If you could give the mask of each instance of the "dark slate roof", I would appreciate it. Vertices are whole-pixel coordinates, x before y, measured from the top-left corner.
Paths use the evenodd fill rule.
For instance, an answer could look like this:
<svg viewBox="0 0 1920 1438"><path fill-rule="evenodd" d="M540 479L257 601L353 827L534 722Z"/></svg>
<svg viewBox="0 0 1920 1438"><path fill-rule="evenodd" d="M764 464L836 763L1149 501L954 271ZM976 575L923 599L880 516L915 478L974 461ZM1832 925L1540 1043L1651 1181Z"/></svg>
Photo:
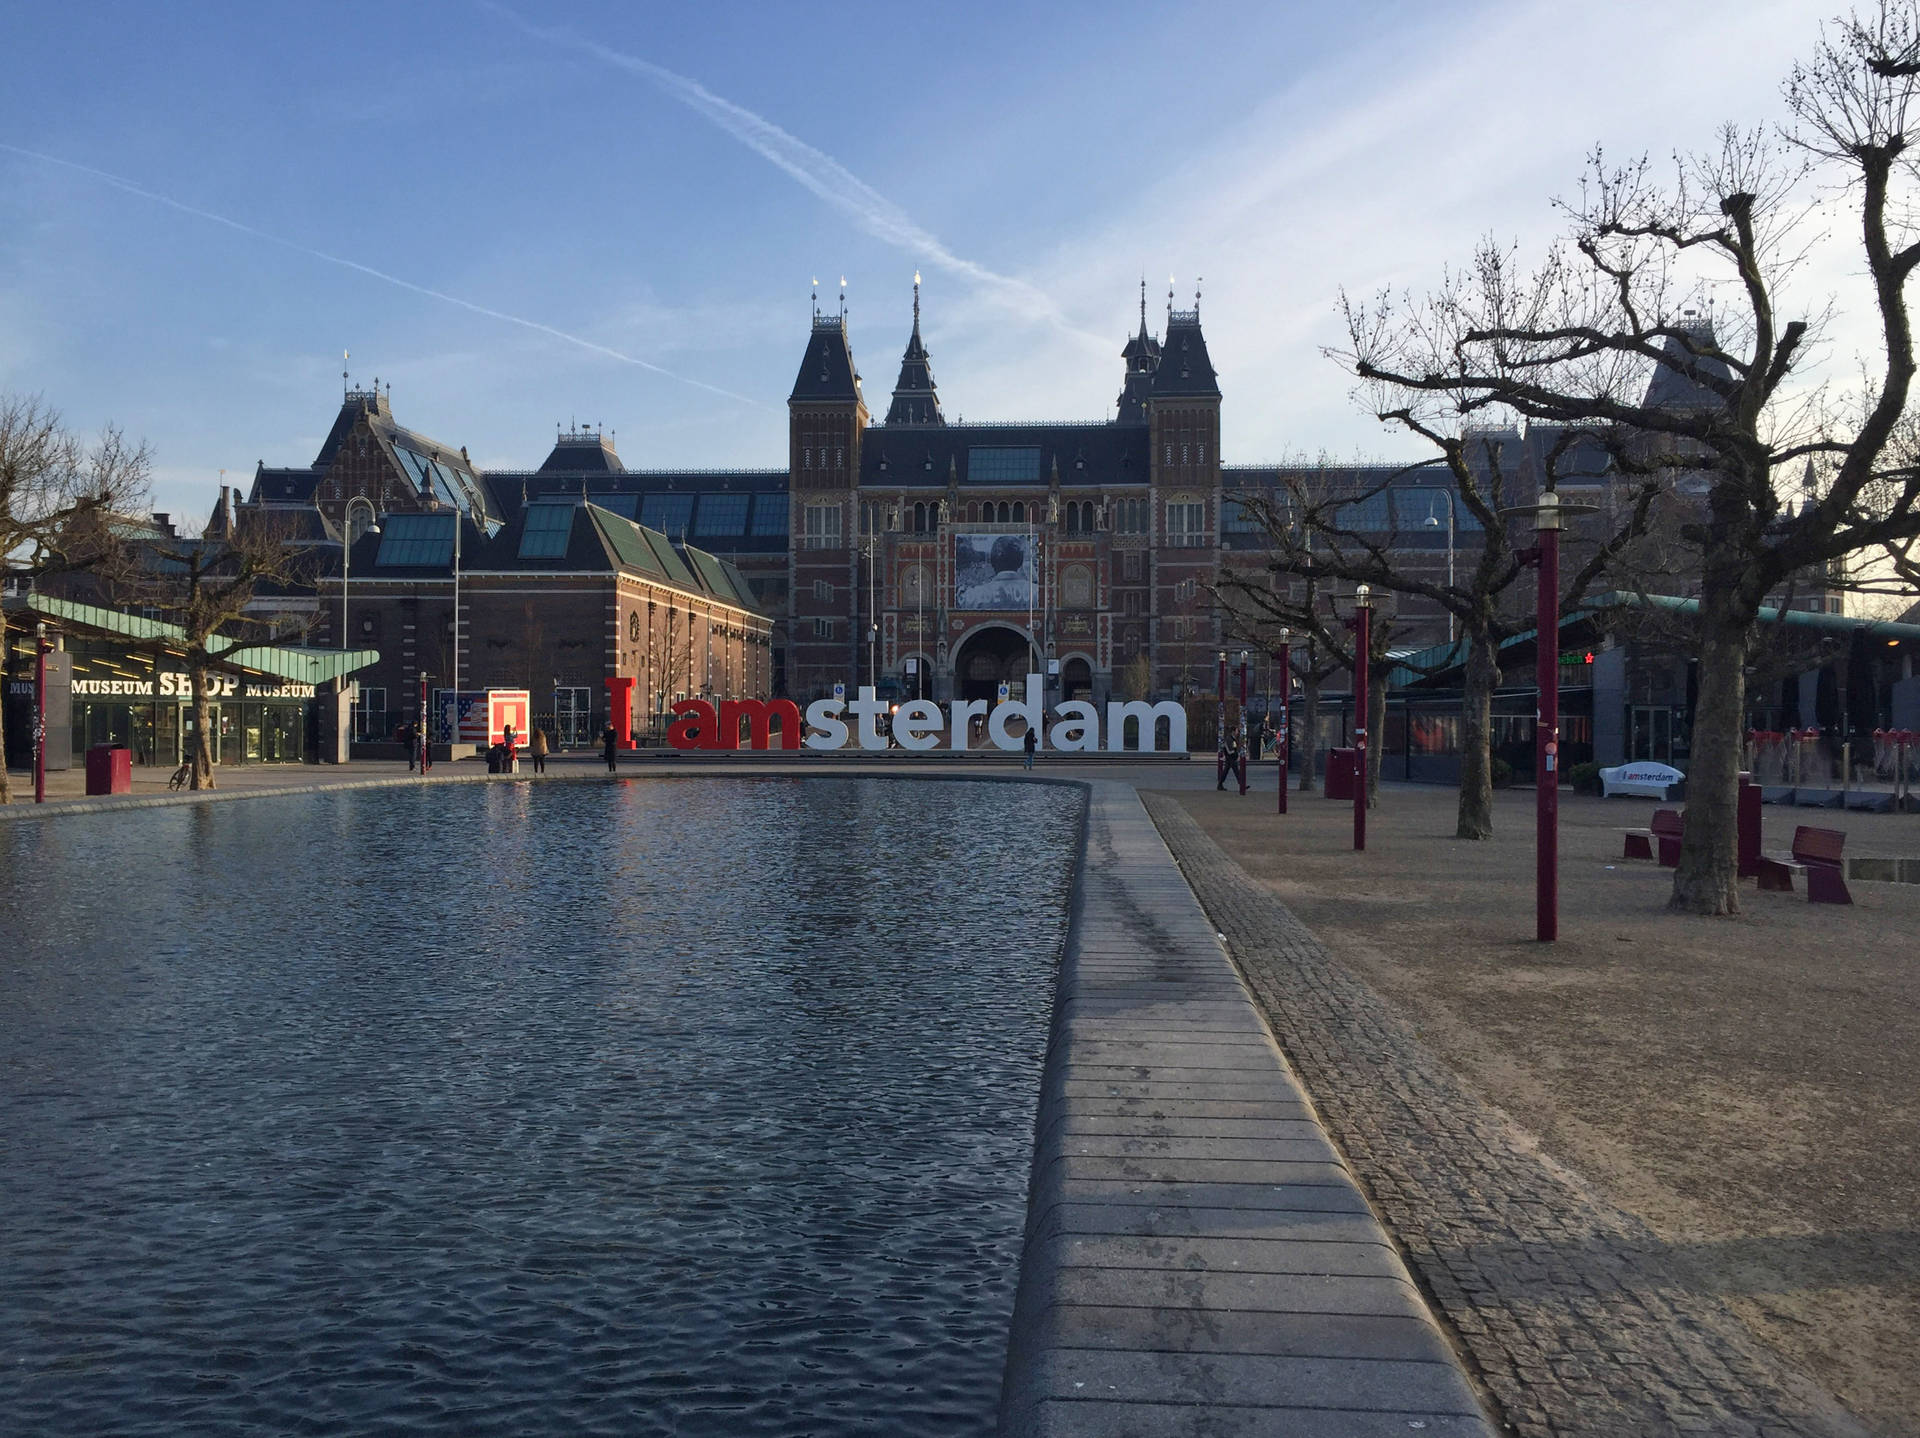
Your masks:
<svg viewBox="0 0 1920 1438"><path fill-rule="evenodd" d="M816 316L806 351L800 365L791 399L795 401L842 401L850 403L860 398L859 377L852 358L843 316Z"/></svg>
<svg viewBox="0 0 1920 1438"><path fill-rule="evenodd" d="M913 425L940 426L945 424L930 363L920 332L919 286L916 278L913 311L913 328L903 356L900 372L885 422L895 426Z"/></svg>
<svg viewBox="0 0 1920 1438"><path fill-rule="evenodd" d="M600 432L576 432L558 436L553 449L539 467L539 473L598 474L623 472L625 467L610 441Z"/></svg>
<svg viewBox="0 0 1920 1438"><path fill-rule="evenodd" d="M1162 357L1162 345L1147 330L1143 297L1140 331L1123 347L1122 356L1126 363L1126 374L1117 404L1117 421L1122 424L1145 424L1148 418L1145 403L1155 373Z"/></svg>
<svg viewBox="0 0 1920 1438"><path fill-rule="evenodd" d="M254 483L247 501L248 505L288 505L311 506L320 475L316 468L269 468L262 465L257 468Z"/></svg>
<svg viewBox="0 0 1920 1438"><path fill-rule="evenodd" d="M1726 402L1722 396L1700 381L1700 377L1726 382L1733 378L1724 361L1710 355L1695 355L1677 337L1669 336L1662 343L1663 361L1656 365L1643 400L1645 407L1676 411L1722 408ZM1709 322L1683 322L1680 327L1688 333L1696 346L1710 349L1719 347Z"/></svg>
<svg viewBox="0 0 1920 1438"><path fill-rule="evenodd" d="M649 494L743 494L757 496L750 507L744 534L728 535L694 532L700 543L727 554L755 555L787 553L788 541L784 519L772 533L758 532L762 507L776 505L784 516L789 477L784 469L729 469L551 473L492 470L487 477L508 518L521 512L523 491L528 504L548 498L591 501L627 518L638 520Z"/></svg>
<svg viewBox="0 0 1920 1438"><path fill-rule="evenodd" d="M950 477L963 489L980 482L970 478L973 449L1039 449L1036 478L1023 481L994 480L995 484L1018 483L1049 484L1056 466L1061 486L1149 482L1148 432L1142 427L1089 421L1022 424L963 424L932 428L869 427L861 448L861 482L863 486L946 487Z"/></svg>
<svg viewBox="0 0 1920 1438"><path fill-rule="evenodd" d="M1199 312L1195 311L1169 311L1167 331L1160 360L1151 380L1150 392L1153 397L1201 397L1220 398L1221 394L1199 321Z"/></svg>

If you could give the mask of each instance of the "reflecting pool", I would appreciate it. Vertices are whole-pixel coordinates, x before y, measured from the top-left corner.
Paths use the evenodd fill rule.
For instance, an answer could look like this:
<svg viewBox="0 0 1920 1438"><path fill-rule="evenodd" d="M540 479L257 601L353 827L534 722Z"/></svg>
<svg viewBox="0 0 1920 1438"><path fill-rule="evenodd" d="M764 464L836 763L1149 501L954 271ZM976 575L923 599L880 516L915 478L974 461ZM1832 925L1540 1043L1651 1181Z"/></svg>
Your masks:
<svg viewBox="0 0 1920 1438"><path fill-rule="evenodd" d="M913 780L744 778L421 787L265 799L0 825L0 1426L17 1433L938 1434L990 1432L1020 1251L1032 1125L1082 800L1066 787Z"/></svg>

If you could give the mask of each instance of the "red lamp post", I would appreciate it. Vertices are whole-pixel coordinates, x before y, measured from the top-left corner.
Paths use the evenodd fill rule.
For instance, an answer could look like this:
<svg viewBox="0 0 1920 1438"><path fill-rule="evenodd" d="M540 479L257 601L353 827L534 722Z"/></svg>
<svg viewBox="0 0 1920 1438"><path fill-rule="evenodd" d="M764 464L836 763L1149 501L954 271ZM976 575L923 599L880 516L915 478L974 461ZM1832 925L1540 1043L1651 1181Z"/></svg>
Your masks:
<svg viewBox="0 0 1920 1438"><path fill-rule="evenodd" d="M1226 696L1227 656L1225 651L1219 651L1217 669L1216 739L1217 744L1216 761L1216 787L1223 787L1227 772L1227 741L1224 706Z"/></svg>
<svg viewBox="0 0 1920 1438"><path fill-rule="evenodd" d="M1353 847L1357 853L1366 849L1366 820L1368 777L1368 719L1369 713L1368 674L1370 655L1370 626L1371 606L1369 586L1362 584L1356 587L1352 628L1355 636L1354 691L1355 716L1354 729L1355 771L1354 780Z"/></svg>
<svg viewBox="0 0 1920 1438"><path fill-rule="evenodd" d="M1522 557L1537 569L1536 666L1537 702L1535 752L1536 804L1536 935L1542 943L1557 940L1558 892L1557 831L1559 769L1558 641L1559 637L1559 541L1565 518L1597 512L1595 506L1563 503L1551 489L1542 492L1536 505L1509 509L1508 514L1533 516L1538 543L1531 553Z"/></svg>
<svg viewBox="0 0 1920 1438"><path fill-rule="evenodd" d="M36 648L36 705L33 740L34 750L34 782L35 804L46 803L46 713L47 705L46 678L47 656L49 649L45 621L37 621L35 626Z"/></svg>
<svg viewBox="0 0 1920 1438"><path fill-rule="evenodd" d="M1237 722L1239 742L1238 778L1239 792L1244 796L1248 791L1249 747L1247 729L1247 712L1249 669L1249 654L1242 650L1239 656L1239 714Z"/></svg>
<svg viewBox="0 0 1920 1438"><path fill-rule="evenodd" d="M1290 658L1290 632L1283 628L1280 632L1280 641L1274 656L1279 674L1279 714L1275 738L1278 779L1277 813L1284 815L1288 810L1289 727L1291 683Z"/></svg>

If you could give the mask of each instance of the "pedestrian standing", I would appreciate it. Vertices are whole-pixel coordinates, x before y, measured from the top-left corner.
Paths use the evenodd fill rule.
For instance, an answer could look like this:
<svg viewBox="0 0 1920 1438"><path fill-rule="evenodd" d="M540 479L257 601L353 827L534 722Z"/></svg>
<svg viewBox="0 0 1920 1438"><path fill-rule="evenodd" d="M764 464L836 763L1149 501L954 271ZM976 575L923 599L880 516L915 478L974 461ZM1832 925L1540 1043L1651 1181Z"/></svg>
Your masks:
<svg viewBox="0 0 1920 1438"><path fill-rule="evenodd" d="M529 753L532 763L533 773L544 774L544 764L548 751L548 742L543 728L535 726L529 745Z"/></svg>
<svg viewBox="0 0 1920 1438"><path fill-rule="evenodd" d="M516 735L513 725L509 722L503 725L503 742L505 747L504 766L504 772L511 774L515 771L515 761Z"/></svg>
<svg viewBox="0 0 1920 1438"><path fill-rule="evenodd" d="M602 741L603 755L608 768L609 772L617 772L616 752L617 738L615 729L612 725L608 725L603 732Z"/></svg>
<svg viewBox="0 0 1920 1438"><path fill-rule="evenodd" d="M1029 725L1023 741L1024 753L1023 768L1030 771L1034 766L1036 752L1038 744L1038 725Z"/></svg>
<svg viewBox="0 0 1920 1438"><path fill-rule="evenodd" d="M396 731L396 738L404 749L409 772L413 771L415 763L414 725L409 721L403 721Z"/></svg>

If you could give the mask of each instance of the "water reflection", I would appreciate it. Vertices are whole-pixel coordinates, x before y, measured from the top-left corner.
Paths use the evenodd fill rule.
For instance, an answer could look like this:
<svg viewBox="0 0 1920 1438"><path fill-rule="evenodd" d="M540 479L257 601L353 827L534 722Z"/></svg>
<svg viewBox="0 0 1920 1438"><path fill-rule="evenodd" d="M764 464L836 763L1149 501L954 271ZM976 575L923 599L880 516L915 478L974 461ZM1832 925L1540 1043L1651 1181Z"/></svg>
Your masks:
<svg viewBox="0 0 1920 1438"><path fill-rule="evenodd" d="M0 1409L15 1432L302 1432L963 1433L989 1429L1020 1240L1032 1115L1079 808L1072 790L1014 785L818 779L487 786L309 795L0 828L0 1121L8 1230L0 1245Z"/></svg>

